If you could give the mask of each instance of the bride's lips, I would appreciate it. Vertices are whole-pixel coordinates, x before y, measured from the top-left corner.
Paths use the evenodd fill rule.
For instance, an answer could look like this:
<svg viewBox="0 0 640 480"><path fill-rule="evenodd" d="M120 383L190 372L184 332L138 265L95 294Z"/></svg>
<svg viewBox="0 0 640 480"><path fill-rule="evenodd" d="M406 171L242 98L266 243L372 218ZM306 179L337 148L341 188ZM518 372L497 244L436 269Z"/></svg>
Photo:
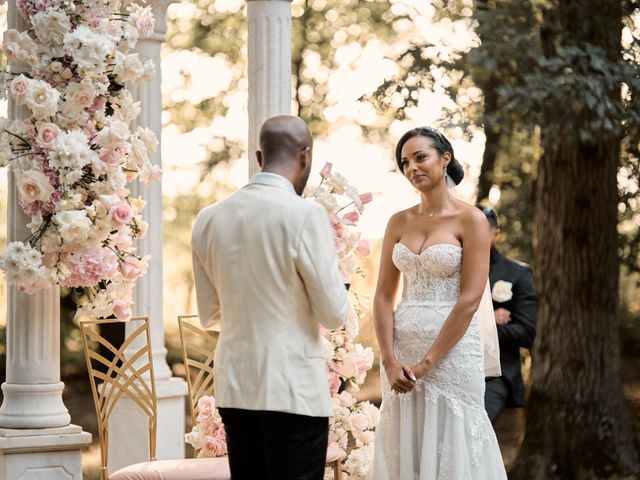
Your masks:
<svg viewBox="0 0 640 480"><path fill-rule="evenodd" d="M426 175L422 174L417 174L412 177L412 181L417 181L426 178Z"/></svg>

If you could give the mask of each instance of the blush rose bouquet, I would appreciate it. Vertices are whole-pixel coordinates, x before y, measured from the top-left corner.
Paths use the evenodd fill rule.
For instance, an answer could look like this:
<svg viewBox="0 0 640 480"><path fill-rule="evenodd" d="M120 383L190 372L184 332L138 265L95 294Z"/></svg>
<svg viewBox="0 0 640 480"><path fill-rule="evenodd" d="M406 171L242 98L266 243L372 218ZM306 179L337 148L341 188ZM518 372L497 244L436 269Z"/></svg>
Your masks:
<svg viewBox="0 0 640 480"><path fill-rule="evenodd" d="M27 115L19 119L0 118L0 166L8 165L17 189L17 201L29 221L27 227L30 233L24 240L11 242L0 256L0 266L8 282L28 294L55 284L77 289L82 293L77 314L101 317L115 316L122 319L130 318L134 281L147 270L148 258L137 255L134 243L145 235L148 226L141 216L146 202L131 195L129 184L138 178L144 184L161 178L161 169L149 161L159 145L154 133L146 127L130 127L142 110L126 87L152 79L155 68L151 60L143 61L132 51L139 37L153 33L154 19L151 8L132 3L125 5L117 1L85 0L17 0L18 11L28 25L25 31L9 30L5 33L2 50L11 65L20 65L20 73L3 72L2 96L11 97L15 105L23 107Z"/></svg>

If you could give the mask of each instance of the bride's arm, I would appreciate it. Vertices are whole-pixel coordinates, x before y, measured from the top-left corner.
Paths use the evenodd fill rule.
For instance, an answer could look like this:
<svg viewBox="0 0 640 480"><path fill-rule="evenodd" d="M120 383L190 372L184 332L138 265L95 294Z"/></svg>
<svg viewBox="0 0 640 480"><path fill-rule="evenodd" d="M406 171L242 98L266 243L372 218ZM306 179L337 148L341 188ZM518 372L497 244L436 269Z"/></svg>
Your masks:
<svg viewBox="0 0 640 480"><path fill-rule="evenodd" d="M463 247L460 295L458 300L444 324L437 338L420 363L412 367L412 371L417 378L423 377L444 356L455 346L465 333L480 303L488 279L489 265L490 237L486 217L479 209L473 208L465 212L462 222L463 227L462 240Z"/></svg>
<svg viewBox="0 0 640 480"><path fill-rule="evenodd" d="M373 316L375 329L381 355L381 362L391 386L397 391L402 393L410 390L414 387L414 382L405 377L405 370L409 373L408 367L400 364L396 358L393 348L393 306L399 283L400 273L392 261L392 252L397 239L399 217L397 213L389 221L385 234L382 247L379 274L373 305Z"/></svg>

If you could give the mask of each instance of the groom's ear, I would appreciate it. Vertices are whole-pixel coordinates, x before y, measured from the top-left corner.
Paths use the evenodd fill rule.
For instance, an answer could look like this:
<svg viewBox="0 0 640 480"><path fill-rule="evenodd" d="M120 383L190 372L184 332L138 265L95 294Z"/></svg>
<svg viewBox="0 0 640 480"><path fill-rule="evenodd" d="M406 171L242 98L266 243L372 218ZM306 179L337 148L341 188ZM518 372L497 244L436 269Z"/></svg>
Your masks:
<svg viewBox="0 0 640 480"><path fill-rule="evenodd" d="M257 150L256 152L256 156L257 162L260 168L264 167L263 166L263 161L262 154L260 150Z"/></svg>

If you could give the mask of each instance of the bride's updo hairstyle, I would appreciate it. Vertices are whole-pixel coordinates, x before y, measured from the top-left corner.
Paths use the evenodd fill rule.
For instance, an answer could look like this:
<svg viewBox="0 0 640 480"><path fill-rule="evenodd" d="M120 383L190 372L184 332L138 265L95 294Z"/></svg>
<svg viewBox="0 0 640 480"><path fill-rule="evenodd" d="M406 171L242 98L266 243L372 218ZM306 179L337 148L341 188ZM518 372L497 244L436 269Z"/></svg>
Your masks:
<svg viewBox="0 0 640 480"><path fill-rule="evenodd" d="M419 127L408 131L400 138L396 147L395 155L398 166L401 172L403 172L401 157L402 157L402 149L405 143L411 138L417 136L425 137L431 139L434 147L441 156L446 152L450 152L451 159L447 166L447 173L457 186L461 182L464 176L464 171L462 166L459 161L455 158L453 147L444 135L437 130L429 127Z"/></svg>

